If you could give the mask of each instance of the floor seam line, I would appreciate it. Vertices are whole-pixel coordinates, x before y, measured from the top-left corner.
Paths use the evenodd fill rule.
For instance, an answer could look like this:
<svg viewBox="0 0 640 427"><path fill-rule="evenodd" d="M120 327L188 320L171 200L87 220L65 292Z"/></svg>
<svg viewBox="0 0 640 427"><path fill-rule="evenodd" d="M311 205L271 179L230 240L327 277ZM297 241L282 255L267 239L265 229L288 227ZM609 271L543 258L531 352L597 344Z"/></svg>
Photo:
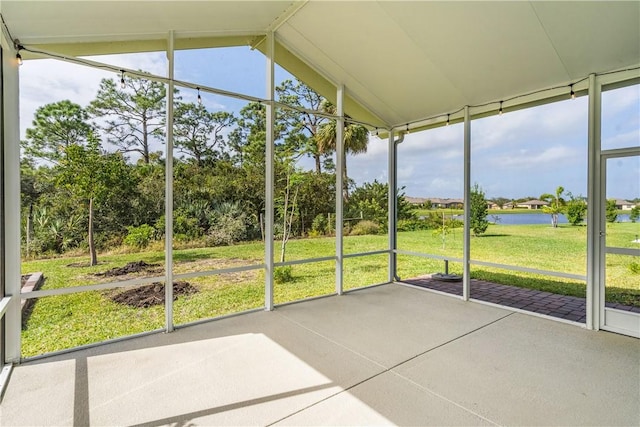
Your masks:
<svg viewBox="0 0 640 427"><path fill-rule="evenodd" d="M387 369L387 367L376 361L350 348L345 345L338 342L326 336L321 333L310 328L298 322L283 314L276 311L275 313L291 323L311 333L320 337L325 340L346 350L378 366L383 369Z"/></svg>

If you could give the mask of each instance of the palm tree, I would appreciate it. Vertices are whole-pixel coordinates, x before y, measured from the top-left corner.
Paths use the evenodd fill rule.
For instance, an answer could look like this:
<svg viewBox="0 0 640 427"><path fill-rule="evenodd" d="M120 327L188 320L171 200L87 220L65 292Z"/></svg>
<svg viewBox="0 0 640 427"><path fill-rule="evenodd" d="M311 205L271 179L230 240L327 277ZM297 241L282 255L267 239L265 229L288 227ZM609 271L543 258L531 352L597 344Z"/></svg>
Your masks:
<svg viewBox="0 0 640 427"><path fill-rule="evenodd" d="M552 226L557 229L558 223L558 215L564 212L566 201L561 197L564 190L563 186L558 186L554 195L547 193L541 195L539 199L549 203L549 205L542 207L543 212L546 213L551 214L552 220Z"/></svg>
<svg viewBox="0 0 640 427"><path fill-rule="evenodd" d="M346 154L353 154L366 153L368 144L368 130L363 126L350 123L346 123L344 130L344 142L345 158L342 171L343 181L343 198L345 202L349 199L348 187L348 180L346 158ZM315 140L319 153L326 154L336 150L336 120L331 120L321 125L315 136ZM324 100L321 106L321 110L326 114L336 115L336 107L328 101Z"/></svg>

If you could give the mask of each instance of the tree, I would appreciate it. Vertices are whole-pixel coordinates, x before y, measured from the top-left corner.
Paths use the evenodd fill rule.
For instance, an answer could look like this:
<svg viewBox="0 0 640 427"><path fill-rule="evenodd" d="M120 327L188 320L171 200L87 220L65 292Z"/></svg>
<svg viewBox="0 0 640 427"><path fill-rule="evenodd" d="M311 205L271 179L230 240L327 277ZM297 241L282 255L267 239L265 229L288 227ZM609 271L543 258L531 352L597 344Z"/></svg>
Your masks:
<svg viewBox="0 0 640 427"><path fill-rule="evenodd" d="M347 122L344 129L344 146L345 156L342 173L343 179L343 198L346 202L349 199L347 165L346 154L353 154L366 153L369 140L369 132L364 126ZM337 131L336 120L330 120L321 126L316 136L316 141L319 153L325 154L336 150L336 133ZM337 110L334 105L325 100L321 108L324 113L335 115Z"/></svg>
<svg viewBox="0 0 640 427"><path fill-rule="evenodd" d="M86 147L74 144L67 147L66 155L60 166L60 173L58 177L58 183L68 189L72 197L77 198L88 205L88 222L87 237L90 254L90 265L97 265L97 258L94 231L94 213L96 209L96 204L102 202L108 198L110 192L122 187L122 181L129 176L126 164L122 156L114 153L102 153L98 140L92 140Z"/></svg>
<svg viewBox="0 0 640 427"><path fill-rule="evenodd" d="M564 212L566 203L562 196L564 189L561 185L556 190L555 195L545 193L540 196L540 199L549 203L549 205L542 207L543 212L551 215L551 221L554 228L558 227L558 215Z"/></svg>
<svg viewBox="0 0 640 427"><path fill-rule="evenodd" d="M322 116L311 113L310 111L320 111L325 99L307 85L299 81L294 82L290 80L286 80L276 88L276 92L281 103L305 109L309 111L303 111L287 109L280 109L279 118L285 125L287 130L287 143L294 146L305 153L314 158L315 166L315 170L318 175L322 172L322 157L324 153L321 152L316 142L316 135L321 125L327 122L327 119Z"/></svg>
<svg viewBox="0 0 640 427"><path fill-rule="evenodd" d="M175 113L174 128L175 145L182 152L193 158L197 165L203 167L205 160L213 160L219 157L222 149L225 144L223 132L229 126L234 123L235 119L232 113L222 111L216 112L209 112L204 106L191 103L178 103Z"/></svg>
<svg viewBox="0 0 640 427"><path fill-rule="evenodd" d="M637 222L640 217L640 207L639 205L635 205L631 210L629 217L631 222L633 223Z"/></svg>
<svg viewBox="0 0 640 427"><path fill-rule="evenodd" d="M565 210L568 220L571 225L576 226L583 222L586 214L587 209L587 205L584 199L580 197L574 198L572 194L568 192L569 200L566 205Z"/></svg>
<svg viewBox="0 0 640 427"><path fill-rule="evenodd" d="M388 226L388 184L379 182L375 179L373 182L365 183L361 186L356 188L345 205L345 218L359 218L376 222L379 225L386 230ZM402 187L397 194L397 215L399 220L415 219L414 207L408 202L401 191Z"/></svg>
<svg viewBox="0 0 640 427"><path fill-rule="evenodd" d="M27 129L25 133L26 140L21 142L26 156L44 160L56 164L64 157L67 148L72 145L84 145L92 137L94 130L92 126L88 124L89 115L81 106L68 100L64 100L54 103L47 104L38 108L35 113L32 127Z"/></svg>
<svg viewBox="0 0 640 427"><path fill-rule="evenodd" d="M135 152L140 154L144 163L148 164L150 160L150 146L153 138L161 135L164 124L166 88L164 84L136 77L124 76L125 88L121 89L114 79L102 79L96 98L90 104L88 111L94 117L104 119L104 123L101 127L109 137L108 141L125 153Z"/></svg>
<svg viewBox="0 0 640 427"><path fill-rule="evenodd" d="M616 200L614 199L608 199L606 205L606 210L605 215L606 217L606 221L612 223L616 222L618 216L616 204Z"/></svg>
<svg viewBox="0 0 640 427"><path fill-rule="evenodd" d="M476 237L482 234L487 230L489 223L487 219L488 209L487 202L485 198L485 194L481 187L476 182L470 192L470 228Z"/></svg>

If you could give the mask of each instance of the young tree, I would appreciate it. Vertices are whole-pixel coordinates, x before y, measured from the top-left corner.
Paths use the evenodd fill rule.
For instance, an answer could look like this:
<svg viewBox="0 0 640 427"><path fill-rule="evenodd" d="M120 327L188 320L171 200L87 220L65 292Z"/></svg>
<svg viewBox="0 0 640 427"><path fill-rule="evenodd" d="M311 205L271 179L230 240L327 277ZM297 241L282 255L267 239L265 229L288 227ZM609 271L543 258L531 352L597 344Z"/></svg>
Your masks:
<svg viewBox="0 0 640 427"><path fill-rule="evenodd" d="M107 154L103 153L97 140L92 140L87 146L71 145L66 149L66 155L59 167L58 183L69 190L70 194L88 205L88 224L87 237L90 254L90 265L97 265L97 258L94 234L94 228L96 204L105 201L110 193L124 186L122 181L127 179L129 175L126 163L121 155L111 153Z"/></svg>
<svg viewBox="0 0 640 427"><path fill-rule="evenodd" d="M150 148L153 137L160 136L164 125L166 88L164 84L136 77L124 76L125 86L123 90L114 79L102 79L96 98L90 104L88 111L94 117L104 119L104 123L101 127L109 137L108 141L125 153L139 152L145 165L150 162Z"/></svg>
<svg viewBox="0 0 640 427"><path fill-rule="evenodd" d="M554 228L558 227L558 215L564 212L566 203L562 196L564 189L562 186L558 186L554 195L547 193L541 195L539 199L549 203L549 205L542 207L543 212L551 215L551 221Z"/></svg>
<svg viewBox="0 0 640 427"><path fill-rule="evenodd" d="M88 113L79 105L66 100L48 104L38 108L35 113L32 127L28 128L25 133L26 140L21 143L25 156L47 161L56 164L64 157L67 148L72 145L85 145L94 132L92 126L87 123L89 118Z"/></svg>
<svg viewBox="0 0 640 427"><path fill-rule="evenodd" d="M470 192L470 228L476 237L482 234L487 230L489 223L487 219L488 209L487 202L485 198L485 194L481 187L476 182Z"/></svg>
<svg viewBox="0 0 640 427"><path fill-rule="evenodd" d="M616 222L618 216L616 204L616 200L614 199L610 199L608 200L607 200L605 216L606 217L606 221L612 223Z"/></svg>
<svg viewBox="0 0 640 427"><path fill-rule="evenodd" d="M219 158L225 143L223 131L234 123L235 119L232 113L222 111L210 112L203 106L192 103L178 103L175 111L174 130L175 145L182 152L193 158L196 164L201 167L204 165L205 160L213 160Z"/></svg>

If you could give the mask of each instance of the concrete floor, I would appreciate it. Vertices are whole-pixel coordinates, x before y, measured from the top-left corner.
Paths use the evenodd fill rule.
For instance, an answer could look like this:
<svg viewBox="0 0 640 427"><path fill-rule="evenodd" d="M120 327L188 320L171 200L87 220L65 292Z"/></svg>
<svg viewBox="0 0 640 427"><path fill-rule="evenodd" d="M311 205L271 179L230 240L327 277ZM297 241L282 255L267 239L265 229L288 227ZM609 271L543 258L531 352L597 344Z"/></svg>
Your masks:
<svg viewBox="0 0 640 427"><path fill-rule="evenodd" d="M578 327L397 285L386 285L344 295L281 307L273 312L258 312L185 328L170 334L158 334L49 358L16 367L0 409L0 425L26 425L310 425L640 425L640 340L620 335L588 331Z"/></svg>

